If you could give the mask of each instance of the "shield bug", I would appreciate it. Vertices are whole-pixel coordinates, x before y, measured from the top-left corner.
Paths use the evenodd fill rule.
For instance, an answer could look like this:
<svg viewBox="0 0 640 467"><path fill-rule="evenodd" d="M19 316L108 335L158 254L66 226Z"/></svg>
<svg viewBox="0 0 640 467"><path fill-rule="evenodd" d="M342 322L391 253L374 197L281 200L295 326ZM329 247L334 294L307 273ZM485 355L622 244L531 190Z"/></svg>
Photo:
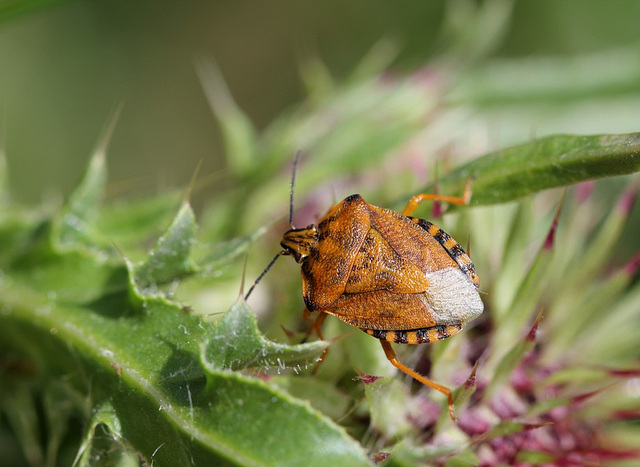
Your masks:
<svg viewBox="0 0 640 467"><path fill-rule="evenodd" d="M442 340L459 332L464 324L480 315L484 307L478 291L479 280L472 262L459 243L431 222L410 216L423 200L437 200L459 205L467 204L470 197L470 180L466 186L463 198L422 193L413 197L401 213L369 204L358 194L351 195L331 208L318 224L300 228L293 227L293 189L299 152L293 165L290 200L290 229L284 233L281 242L282 249L258 278L245 297L250 295L253 289L280 256L292 256L301 266L303 298L308 312L319 313L309 333L315 331L322 338L320 327L327 315L332 315L380 340L387 359L397 368L418 381L447 395L450 417L455 420L452 395L449 389L430 380L398 361L390 343L419 344Z"/></svg>

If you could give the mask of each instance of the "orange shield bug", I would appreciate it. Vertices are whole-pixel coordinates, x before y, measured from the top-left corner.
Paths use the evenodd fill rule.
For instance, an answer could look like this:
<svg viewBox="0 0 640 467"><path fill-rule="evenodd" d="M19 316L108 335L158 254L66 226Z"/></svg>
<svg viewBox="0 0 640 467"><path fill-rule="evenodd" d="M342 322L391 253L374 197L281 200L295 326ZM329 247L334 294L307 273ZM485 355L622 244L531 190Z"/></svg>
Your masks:
<svg viewBox="0 0 640 467"><path fill-rule="evenodd" d="M478 291L479 281L472 261L457 242L440 228L428 221L410 216L422 200L438 200L460 205L467 204L470 197L470 180L466 186L463 198L420 193L413 197L401 213L371 205L358 194L349 196L331 208L318 224L300 228L293 227L293 190L299 152L295 158L291 182L290 213L291 229L284 233L281 243L282 249L256 281L247 296L281 255L291 255L301 266L303 298L308 312L320 312L309 333L315 330L322 339L320 327L327 315L332 315L380 340L387 359L397 368L425 385L447 395L450 417L455 420L452 395L449 389L430 380L398 361L390 343L418 344L442 340L459 332L464 324L480 315L484 307Z"/></svg>

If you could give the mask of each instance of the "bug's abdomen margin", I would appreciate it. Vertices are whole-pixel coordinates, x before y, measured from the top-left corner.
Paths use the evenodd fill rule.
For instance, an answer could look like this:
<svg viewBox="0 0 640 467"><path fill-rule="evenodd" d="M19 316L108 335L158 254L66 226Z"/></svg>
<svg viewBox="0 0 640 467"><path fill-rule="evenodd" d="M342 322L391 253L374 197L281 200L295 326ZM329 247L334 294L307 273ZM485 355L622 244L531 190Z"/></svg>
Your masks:
<svg viewBox="0 0 640 467"><path fill-rule="evenodd" d="M381 340L393 343L410 344L417 344L428 343L445 339L456 334L462 330L462 323L447 325L438 325L431 327L412 330L400 330L392 331L365 329L361 329L371 336Z"/></svg>
<svg viewBox="0 0 640 467"><path fill-rule="evenodd" d="M409 218L415 223L421 227L440 243L451 259L457 263L461 271L464 272L477 289L479 286L479 280L474 265L469 257L458 243L448 234L431 222L418 218Z"/></svg>

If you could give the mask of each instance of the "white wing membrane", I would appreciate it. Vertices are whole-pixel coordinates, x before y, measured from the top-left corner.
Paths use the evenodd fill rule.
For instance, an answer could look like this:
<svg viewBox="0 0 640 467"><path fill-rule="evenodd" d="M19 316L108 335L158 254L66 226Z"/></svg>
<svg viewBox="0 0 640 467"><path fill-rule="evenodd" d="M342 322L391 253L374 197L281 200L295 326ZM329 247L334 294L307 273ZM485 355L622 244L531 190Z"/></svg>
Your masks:
<svg viewBox="0 0 640 467"><path fill-rule="evenodd" d="M423 295L423 299L431 311L436 322L443 325L450 325L470 321L476 318L483 312L484 306L476 287L459 268L446 268L425 274L430 285Z"/></svg>

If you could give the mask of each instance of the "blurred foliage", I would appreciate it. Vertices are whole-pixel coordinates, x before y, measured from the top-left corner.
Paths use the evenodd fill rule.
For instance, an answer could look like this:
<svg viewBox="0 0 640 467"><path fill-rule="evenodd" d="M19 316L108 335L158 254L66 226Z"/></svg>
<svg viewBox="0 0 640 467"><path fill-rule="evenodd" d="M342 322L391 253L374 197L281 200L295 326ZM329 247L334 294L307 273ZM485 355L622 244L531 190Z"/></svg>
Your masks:
<svg viewBox="0 0 640 467"><path fill-rule="evenodd" d="M260 131L293 105L305 98L306 90L299 78L301 63L318 56L341 82L351 74L355 65L381 39L392 42L395 53L387 56L387 65L399 70L414 70L428 61L443 58L463 66L469 91L490 88L484 99L524 93L524 79L539 91L512 102L509 117L486 114L493 150L531 138L558 133L599 133L632 132L637 129L637 115L623 113L630 108L615 100L599 101L601 93L584 89L581 108L564 107L558 99L579 89L570 83L588 83L632 75L626 73L638 60L616 56L625 50L632 58L640 38L635 19L640 15L640 4L623 0L550 0L534 2L443 0L424 2L403 0L393 5L384 0L348 3L334 0L313 2L239 0L235 2L166 2L114 0L73 1L67 0L0 0L0 90L2 119L13 195L17 199L35 203L59 194L68 195L79 181L98 133L117 102L125 103L109 157L110 197L155 192L187 183L200 160L204 159L202 173L217 175L194 199L197 207L228 188L220 174L225 168L222 136L211 116L194 69L194 56L215 57L237 102ZM637 96L637 81L629 81L623 97ZM477 70L467 68L471 59L484 66ZM487 56L495 66L487 67Z"/></svg>

